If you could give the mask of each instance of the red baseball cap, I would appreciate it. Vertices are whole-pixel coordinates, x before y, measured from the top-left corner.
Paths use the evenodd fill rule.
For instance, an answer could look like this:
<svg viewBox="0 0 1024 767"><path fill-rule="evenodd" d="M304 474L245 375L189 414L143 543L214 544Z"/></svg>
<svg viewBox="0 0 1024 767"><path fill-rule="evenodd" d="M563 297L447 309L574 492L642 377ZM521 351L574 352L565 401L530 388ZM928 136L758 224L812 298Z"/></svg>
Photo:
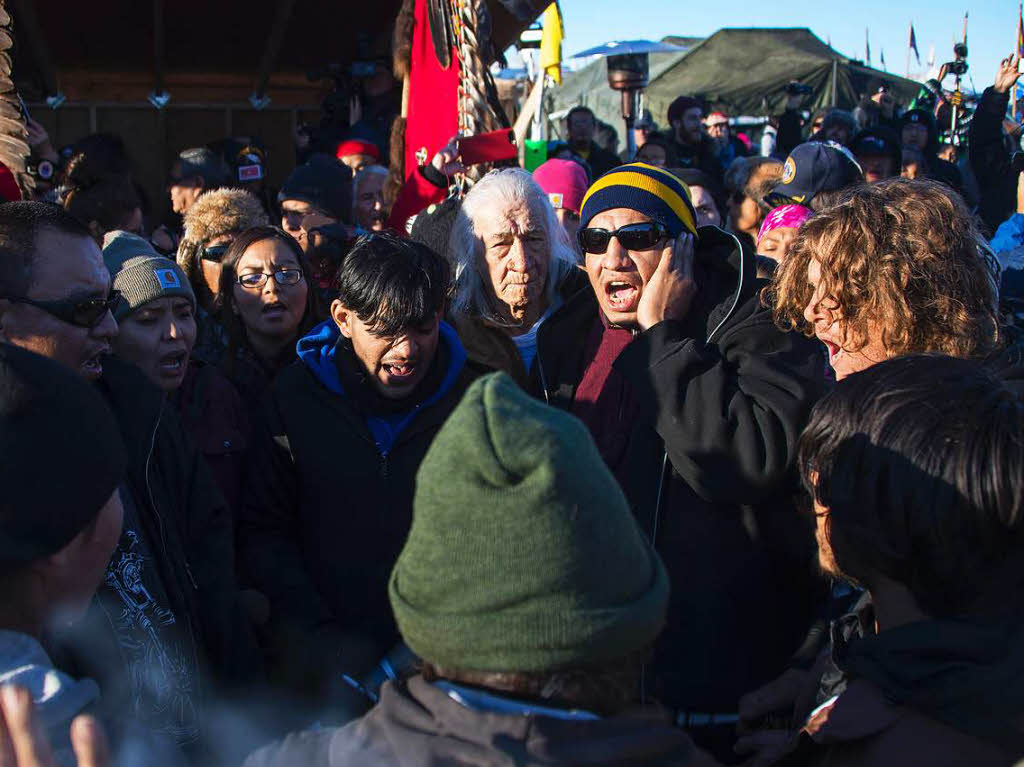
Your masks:
<svg viewBox="0 0 1024 767"><path fill-rule="evenodd" d="M379 150L375 144L365 141L357 139L351 139L343 141L339 144L336 152L336 157L340 159L346 156L363 154L370 156L375 160L379 160Z"/></svg>

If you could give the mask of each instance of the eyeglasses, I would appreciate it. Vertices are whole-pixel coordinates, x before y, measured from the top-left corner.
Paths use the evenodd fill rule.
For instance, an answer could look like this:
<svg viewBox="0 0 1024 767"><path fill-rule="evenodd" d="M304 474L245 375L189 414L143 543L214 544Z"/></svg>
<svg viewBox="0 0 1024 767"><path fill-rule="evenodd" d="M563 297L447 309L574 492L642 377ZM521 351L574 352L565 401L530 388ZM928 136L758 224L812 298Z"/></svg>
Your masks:
<svg viewBox="0 0 1024 767"><path fill-rule="evenodd" d="M219 263L222 259L230 244L220 244L202 248L200 255L203 260Z"/></svg>
<svg viewBox="0 0 1024 767"><path fill-rule="evenodd" d="M237 281L243 288L252 289L259 289L265 286L271 276L279 286L292 286L297 284L304 278L301 269L283 269L273 272L272 274L263 272L245 274L237 277Z"/></svg>
<svg viewBox="0 0 1024 767"><path fill-rule="evenodd" d="M50 301L43 301L35 300L24 297L0 296L0 297L13 302L26 304L38 308L67 323L79 327L90 329L99 325L106 316L107 312L113 313L122 300L121 292L114 290L107 298L75 299L66 299Z"/></svg>
<svg viewBox="0 0 1024 767"><path fill-rule="evenodd" d="M642 222L624 226L615 231L609 231L598 228L588 228L580 229L577 234L578 242L584 253L599 254L605 253L612 237L617 238L622 247L628 250L640 251L652 249L660 241L668 236L668 231L661 225L655 222Z"/></svg>

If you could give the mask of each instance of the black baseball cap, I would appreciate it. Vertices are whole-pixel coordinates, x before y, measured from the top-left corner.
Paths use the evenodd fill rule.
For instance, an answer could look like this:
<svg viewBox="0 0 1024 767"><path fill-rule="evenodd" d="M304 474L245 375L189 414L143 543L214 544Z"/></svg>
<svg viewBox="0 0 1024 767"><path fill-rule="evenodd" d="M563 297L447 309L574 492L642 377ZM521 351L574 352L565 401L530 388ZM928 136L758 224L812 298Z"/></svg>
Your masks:
<svg viewBox="0 0 1024 767"><path fill-rule="evenodd" d="M764 199L769 206L774 207L789 204L809 205L813 198L822 192L838 190L863 181L863 174L859 165L846 148L834 142L820 142L815 141L797 145L784 162L782 179Z"/></svg>
<svg viewBox="0 0 1024 767"><path fill-rule="evenodd" d="M898 170L901 164L902 146L899 138L893 130L884 126L875 126L861 131L851 142L850 149L855 157L860 157L873 155L891 157L894 163L894 167Z"/></svg>

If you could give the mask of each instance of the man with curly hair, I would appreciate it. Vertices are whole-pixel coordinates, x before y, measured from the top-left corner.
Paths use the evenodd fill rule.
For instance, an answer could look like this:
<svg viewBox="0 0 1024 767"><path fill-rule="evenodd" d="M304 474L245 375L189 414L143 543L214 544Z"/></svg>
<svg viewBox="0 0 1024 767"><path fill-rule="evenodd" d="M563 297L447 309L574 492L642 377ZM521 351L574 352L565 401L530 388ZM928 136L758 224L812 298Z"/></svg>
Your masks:
<svg viewBox="0 0 1024 767"><path fill-rule="evenodd" d="M983 244L973 218L962 199L937 181L894 179L851 191L847 199L806 222L767 294L779 325L818 339L827 348L829 364L839 380L893 356L936 351L957 357L982 358L996 351L1000 340L995 273L979 246Z"/></svg>

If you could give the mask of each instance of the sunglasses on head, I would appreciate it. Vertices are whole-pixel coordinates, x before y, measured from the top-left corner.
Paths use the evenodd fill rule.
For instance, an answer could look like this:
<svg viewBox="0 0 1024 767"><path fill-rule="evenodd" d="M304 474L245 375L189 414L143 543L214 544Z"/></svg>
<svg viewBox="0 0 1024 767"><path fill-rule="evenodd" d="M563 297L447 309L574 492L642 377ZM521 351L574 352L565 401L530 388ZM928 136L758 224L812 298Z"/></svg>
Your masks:
<svg viewBox="0 0 1024 767"><path fill-rule="evenodd" d="M35 300L24 297L1 297L13 302L30 305L48 313L64 322L79 327L90 329L99 325L108 312L114 313L122 298L121 293L115 290L106 298L74 299L65 299L49 301L43 301Z"/></svg>
<svg viewBox="0 0 1024 767"><path fill-rule="evenodd" d="M201 252L200 255L203 260L214 262L220 262L228 248L230 244L219 244L221 245L216 245L204 247Z"/></svg>
<svg viewBox="0 0 1024 767"><path fill-rule="evenodd" d="M642 251L654 248L658 243L669 235L668 230L663 226L655 222L643 222L623 226L614 231L597 228L588 228L580 229L577 234L578 242L584 253L599 254L605 253L612 237L617 238L621 246L627 250Z"/></svg>

